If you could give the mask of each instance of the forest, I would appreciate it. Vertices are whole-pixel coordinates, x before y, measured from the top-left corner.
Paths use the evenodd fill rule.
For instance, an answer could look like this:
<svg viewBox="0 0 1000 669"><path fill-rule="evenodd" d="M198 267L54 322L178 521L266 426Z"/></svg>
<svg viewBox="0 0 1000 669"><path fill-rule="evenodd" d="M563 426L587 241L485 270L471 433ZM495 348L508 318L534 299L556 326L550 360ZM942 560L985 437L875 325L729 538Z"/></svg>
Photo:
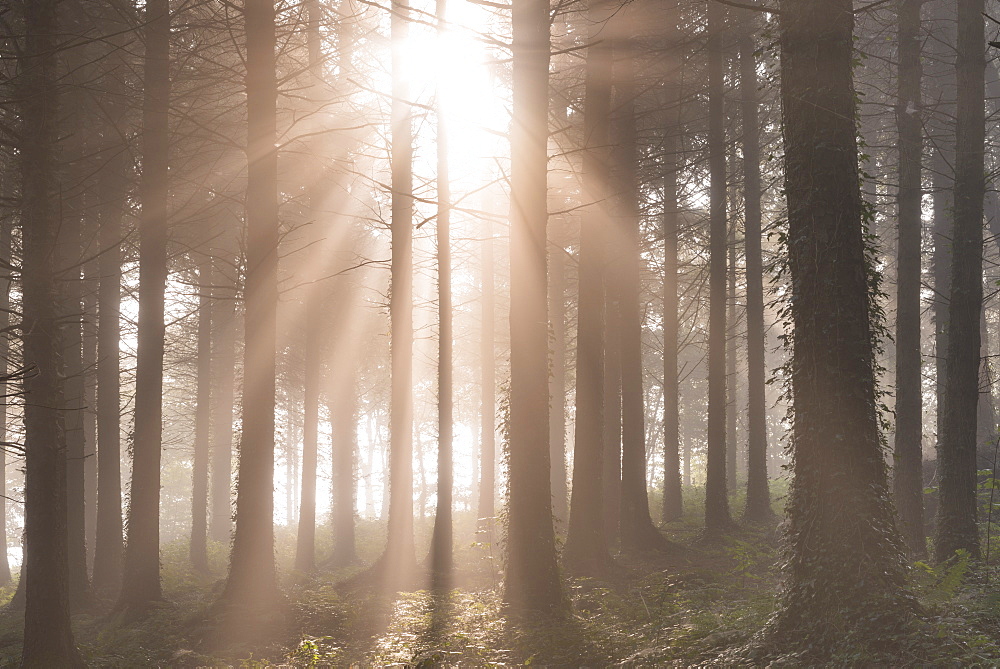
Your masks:
<svg viewBox="0 0 1000 669"><path fill-rule="evenodd" d="M0 0L0 580L0 666L48 669L88 667L829 666L1000 666L1000 497L1000 6L996 0Z"/></svg>

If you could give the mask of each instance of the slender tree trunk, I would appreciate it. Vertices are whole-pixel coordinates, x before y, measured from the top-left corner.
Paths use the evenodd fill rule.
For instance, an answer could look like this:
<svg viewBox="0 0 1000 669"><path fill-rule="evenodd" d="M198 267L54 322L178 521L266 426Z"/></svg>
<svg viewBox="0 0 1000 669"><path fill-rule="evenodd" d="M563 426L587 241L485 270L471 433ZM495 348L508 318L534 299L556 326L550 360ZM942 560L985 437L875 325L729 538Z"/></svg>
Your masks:
<svg viewBox="0 0 1000 669"><path fill-rule="evenodd" d="M276 139L275 8L272 0L247 0L245 11L246 26L248 135L248 173L246 207L247 233L246 305L244 361L243 425L240 452L235 526L229 573L223 596L236 618L266 614L279 596L274 553L273 509L274 505L274 456L277 282L279 229L277 176L278 158ZM252 626L241 629L240 634L250 634Z"/></svg>
<svg viewBox="0 0 1000 669"><path fill-rule="evenodd" d="M947 370L941 429L938 444L938 461L941 475L934 553L938 561L949 559L959 548L978 556L979 546L976 500L976 424L979 389L980 332L979 327L983 298L982 279L985 116L985 33L983 21L984 0L966 0L958 4L958 30L956 72L958 84L954 200L954 228L952 236L952 265L948 312L949 338L947 350Z"/></svg>
<svg viewBox="0 0 1000 669"><path fill-rule="evenodd" d="M89 581L86 558L85 501L85 460L86 450L83 415L85 411L82 324L82 294L81 259L83 199L81 194L66 203L58 233L60 282L59 288L64 369L63 404L66 444L69 571L70 600L74 609L83 606L89 598ZM73 180L83 180L83 170L79 162L87 150L81 137L71 138L74 155L69 158L72 162L67 171ZM75 128L69 132L80 132L82 128Z"/></svg>
<svg viewBox="0 0 1000 669"><path fill-rule="evenodd" d="M616 200L618 220L616 227L621 240L621 265L618 282L621 335L622 457L621 470L620 536L622 548L634 550L665 549L666 542L653 523L650 515L646 474L646 440L642 357L643 319L641 280L641 257L638 160L639 156L635 106L637 91L635 80L635 48L627 34L629 13L623 10L614 20L620 23L616 39L615 86L617 97L615 126L616 136L613 160L618 193Z"/></svg>
<svg viewBox="0 0 1000 669"><path fill-rule="evenodd" d="M551 501L548 432L546 261L548 97L549 37L549 5L547 0L513 0L512 12L513 92L513 118L511 140L511 364L509 486L506 572L503 599L516 612L555 612L564 610L565 602L557 565Z"/></svg>
<svg viewBox="0 0 1000 669"><path fill-rule="evenodd" d="M102 126L104 162L98 181L99 220L98 243L101 252L97 262L99 275L96 376L97 380L97 512L92 584L94 590L116 595L120 583L123 560L123 533L121 480L120 325L122 242L124 235L122 220L128 187L126 171L129 158L126 147L114 127L109 123ZM122 120L122 109L115 104L108 115L111 120Z"/></svg>
<svg viewBox="0 0 1000 669"><path fill-rule="evenodd" d="M608 546L604 505L604 356L604 292L608 215L608 152L612 86L612 50L610 41L601 37L601 30L606 29L609 12L605 3L594 0L589 7L590 45L587 50L584 109L583 172L584 198L588 205L581 222L578 295L576 378L576 422L573 464L573 479L569 523L564 558L568 567L580 575L599 575L611 566L611 558Z"/></svg>
<svg viewBox="0 0 1000 669"><path fill-rule="evenodd" d="M148 0L145 7L145 54L142 144L143 150L143 168L140 186L141 216L139 225L140 255L139 324L137 354L134 443L126 545L119 608L144 609L152 602L162 599L159 563L159 514L164 336L164 294L167 274L168 174L168 153L169 139L168 116L170 90L169 67L170 18L168 0Z"/></svg>
<svg viewBox="0 0 1000 669"><path fill-rule="evenodd" d="M325 293L319 285L307 286L305 317L306 321L303 402L303 441L301 491L295 561L296 571L309 572L316 568L315 546L316 526L316 495L318 460L318 440L320 393L323 348L321 344ZM306 0L307 22L307 44L311 86L318 87L323 79L323 63L321 33L322 8L318 0ZM309 206L312 213L309 230L311 265L318 269L324 266L320 257L325 251L320 220L319 192L310 192ZM323 277L313 276L314 281Z"/></svg>
<svg viewBox="0 0 1000 669"><path fill-rule="evenodd" d="M567 480L566 441L566 310L565 301L566 279L566 252L560 226L550 226L549 241L549 295L548 306L550 317L551 345L550 361L551 371L549 382L550 412L549 431L553 512L558 527L568 521L569 511L568 507L569 495Z"/></svg>
<svg viewBox="0 0 1000 669"><path fill-rule="evenodd" d="M727 405L726 424L726 475L728 484L734 488L738 486L737 475L738 449L737 426L738 386L737 381L737 350L738 326L736 285L737 263L737 223L734 217L729 221L727 240L728 265L727 270L727 327L726 350ZM735 161L731 159L730 164Z"/></svg>
<svg viewBox="0 0 1000 669"><path fill-rule="evenodd" d="M209 459L211 416L211 351L214 298L212 290L215 281L212 258L206 254L199 258L198 274L199 280L199 304L198 308L196 380L196 404L192 491L192 529L189 558L195 569L202 572L208 572L207 536Z"/></svg>
<svg viewBox="0 0 1000 669"><path fill-rule="evenodd" d="M0 330L6 332L11 324L11 291L13 283L13 274L9 268L12 260L11 250L13 221L9 216L2 216L0 220ZM5 586L13 582L8 558L7 507L7 447L3 446L0 450L0 552L0 586ZM6 443L8 439L7 428L7 397L11 389L6 378L9 372L8 358L10 354L10 339L5 336L0 338L0 395L3 399L0 403L0 443Z"/></svg>
<svg viewBox="0 0 1000 669"><path fill-rule="evenodd" d="M495 512L496 483L495 478L496 446L496 388L495 333L495 298L494 245L492 224L488 218L484 222L485 227L481 253L481 321L480 344L480 383L481 395L480 418L480 476L477 515L481 526L485 525L488 530L492 529Z"/></svg>
<svg viewBox="0 0 1000 669"><path fill-rule="evenodd" d="M794 477L788 505L786 584L779 610L769 625L768 653L799 652L799 662L825 661L837 647L875 653L910 620L912 602L903 591L905 579L888 488L887 471L879 440L871 322L872 312L859 175L854 92L852 79L854 14L851 0L781 0L779 19L786 192L788 203L788 255L791 286L790 313L794 330L791 374L794 418L792 440Z"/></svg>
<svg viewBox="0 0 1000 669"><path fill-rule="evenodd" d="M391 244L392 248L390 309L391 333L391 393L388 533L386 549L381 562L385 577L397 580L389 586L400 584L411 576L415 565L415 554L413 524L413 406L412 390L413 340L413 262L412 123L408 83L403 76L404 45L408 36L409 8L402 0L393 0L391 22L392 58L391 161L392 197Z"/></svg>
<svg viewBox="0 0 1000 669"><path fill-rule="evenodd" d="M910 555L918 559L927 555L923 519L922 442L922 392L920 338L921 243L922 153L923 132L921 114L921 25L920 14L923 0L905 0L898 7L898 91L896 112L899 160L897 282L896 363L896 390L893 486L901 533Z"/></svg>
<svg viewBox="0 0 1000 669"><path fill-rule="evenodd" d="M683 57L680 51L681 33L679 29L680 9L677 0L667 2L666 39L671 57L667 64L668 72L665 85L667 122L664 128L663 226L664 246L663 320L664 351L663 355L664 393L664 488L662 520L667 522L680 518L683 513L682 487L681 481L678 342L679 334L678 267L678 232L680 215L678 197L678 174L682 160L679 141L681 130L680 108L683 94L680 83Z"/></svg>
<svg viewBox="0 0 1000 669"><path fill-rule="evenodd" d="M85 666L75 647L70 622L68 570L66 474L66 442L62 415L61 348L55 265L59 224L59 188L55 153L58 136L59 99L57 78L58 0L39 0L22 4L25 36L19 80L22 125L20 146L21 170L21 221L23 228L23 351L25 368L33 370L24 380L26 447L25 476L25 559L22 576L25 595L25 619L21 666L26 668L79 667Z"/></svg>
<svg viewBox="0 0 1000 669"><path fill-rule="evenodd" d="M453 343L451 226L451 197L448 150L447 99L449 92L440 83L436 92L437 104L437 181L438 197L436 237L437 241L439 330L438 337L438 442L436 512L433 530L430 559L433 589L438 592L447 590L450 586L453 557L453 444L454 401L453 396ZM446 39L446 0L437 0L436 13L439 39Z"/></svg>
<svg viewBox="0 0 1000 669"><path fill-rule="evenodd" d="M211 502L209 528L210 539L228 545L231 539L232 525L232 454L235 395L236 343L237 325L236 307L237 287L237 257L234 249L227 246L235 246L235 233L224 234L223 248L218 250L216 259L218 283L214 290L217 303L213 309L212 377L216 384L211 393L213 399L211 448L212 446L210 492Z"/></svg>
<svg viewBox="0 0 1000 669"><path fill-rule="evenodd" d="M724 86L725 64L724 38L726 15L724 6L713 0L709 0L708 7L709 40L708 55L709 119L709 161L711 202L710 207L710 304L708 348L709 386L705 524L709 531L723 531L731 525L726 476L726 323L726 257L727 235L726 190L726 148L724 106Z"/></svg>
<svg viewBox="0 0 1000 669"><path fill-rule="evenodd" d="M757 17L748 11L742 15L744 27L739 37L740 69L739 93L741 98L744 209L745 213L744 235L746 256L748 400L747 493L745 519L751 522L765 522L774 517L770 504L767 464L765 337L762 244L762 192L759 105L755 34L757 25Z"/></svg>

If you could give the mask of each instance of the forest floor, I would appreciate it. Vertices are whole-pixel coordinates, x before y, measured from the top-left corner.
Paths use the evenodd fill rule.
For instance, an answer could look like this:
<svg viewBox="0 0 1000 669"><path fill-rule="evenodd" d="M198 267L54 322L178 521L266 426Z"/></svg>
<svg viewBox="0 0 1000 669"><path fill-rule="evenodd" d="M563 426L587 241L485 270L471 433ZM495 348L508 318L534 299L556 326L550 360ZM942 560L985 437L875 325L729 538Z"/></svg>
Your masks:
<svg viewBox="0 0 1000 669"><path fill-rule="evenodd" d="M701 529L696 504L686 517L663 528L678 547L672 554L618 555L614 571L603 579L566 578L572 612L562 620L512 620L505 616L500 599L501 571L497 546L472 539L457 549L455 588L438 597L420 589L388 596L371 587L344 588L345 580L360 572L361 567L320 572L305 580L290 573L285 580L287 624L254 642L219 647L211 642L212 605L221 590L226 555L218 545L212 560L218 571L214 577L193 572L188 565L186 544L165 546L163 565L164 602L143 619L130 619L108 612L110 602L98 602L74 616L75 637L90 667L129 667L520 666L688 666L706 663L723 651L746 643L764 625L776 605L778 536L777 528L741 528L724 537L707 538ZM914 565L913 586L926 611L924 633L936 637L937 658L921 657L919 666L1000 666L1000 589L990 586L1000 578L1000 570L961 562L948 569ZM22 612L0 610L0 666L16 666L19 661ZM359 551L363 560L375 559L383 542L383 529L374 523L359 523ZM293 535L279 532L279 563L290 563ZM456 536L474 536L471 517L456 526ZM418 534L429 534L430 522L418 526ZM418 545L426 545L427 536L418 536Z"/></svg>

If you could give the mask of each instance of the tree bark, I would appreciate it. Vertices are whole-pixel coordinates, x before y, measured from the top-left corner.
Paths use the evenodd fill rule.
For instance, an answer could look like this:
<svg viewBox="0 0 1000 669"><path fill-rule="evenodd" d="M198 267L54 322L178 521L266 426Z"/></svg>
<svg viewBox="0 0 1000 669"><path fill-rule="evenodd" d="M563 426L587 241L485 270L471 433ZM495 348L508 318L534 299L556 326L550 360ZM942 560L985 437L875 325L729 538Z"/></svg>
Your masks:
<svg viewBox="0 0 1000 669"><path fill-rule="evenodd" d="M454 398L452 285L451 226L451 197L448 150L447 101L448 89L439 83L436 93L437 135L437 187L438 193L436 233L438 274L438 444L436 509L430 555L432 588L436 593L449 590L453 565L453 446ZM439 39L446 39L447 0L436 0L436 15Z"/></svg>
<svg viewBox="0 0 1000 669"><path fill-rule="evenodd" d="M189 557L194 568L203 573L209 570L207 545L208 497L211 413L211 351L214 298L212 288L215 281L212 258L206 254L199 258L198 272L199 284L199 298L197 331L196 390L196 405L194 447L192 470L192 530Z"/></svg>
<svg viewBox="0 0 1000 669"><path fill-rule="evenodd" d="M667 120L664 130L664 170L663 183L664 195L662 224L664 241L663 325L664 347L663 361L664 386L664 488L662 522L668 522L680 518L683 513L682 485L681 481L678 341L679 336L678 263L678 232L680 215L678 197L678 174L682 160L680 150L682 90L681 86L682 56L680 52L681 32L679 28L680 8L677 0L667 2L666 41L670 49L669 68L665 83Z"/></svg>
<svg viewBox="0 0 1000 669"><path fill-rule="evenodd" d="M621 387L622 445L619 522L621 547L627 550L661 550L667 547L666 541L652 522L649 507L646 473L646 442L642 354L643 332L643 318L641 281L640 196L638 165L639 154L635 107L637 91L635 79L635 46L627 32L629 13L624 10L616 16L614 79L617 104L613 124L616 137L613 150L614 180L616 187L616 229L621 241L621 266L615 286L618 290L621 330Z"/></svg>
<svg viewBox="0 0 1000 669"><path fill-rule="evenodd" d="M222 597L235 617L247 620L268 612L279 597L274 552L273 508L274 504L274 456L277 282L279 225L278 212L278 151L276 141L275 6L272 0L247 0L245 7L247 67L248 173L246 205L247 236L246 303L244 359L243 427L240 448L235 527L228 579ZM255 624L240 629L242 635L251 634Z"/></svg>
<svg viewBox="0 0 1000 669"><path fill-rule="evenodd" d="M744 237L746 260L746 287L748 391L747 495L744 517L748 522L767 522L774 517L770 504L767 463L766 388L764 303L762 245L762 193L759 104L755 37L757 24L756 18L747 10L742 16L744 27L739 37L740 71L739 93L741 98L744 208L745 212Z"/></svg>
<svg viewBox="0 0 1000 669"><path fill-rule="evenodd" d="M921 324L921 239L922 161L923 125L921 117L921 27L920 12L924 0L904 0L898 7L898 84L896 112L899 160L897 282L896 365L896 390L893 486L901 533L910 556L919 559L927 555L923 519L922 434Z"/></svg>
<svg viewBox="0 0 1000 669"><path fill-rule="evenodd" d="M983 297L982 279L985 117L985 31L983 21L984 0L967 0L958 4L958 29L956 71L958 85L954 198L954 227L952 237L952 258L948 316L947 368L942 421L938 444L938 460L941 476L934 553L938 561L951 558L957 550L962 549L977 557L979 549L976 498L976 434L981 340L979 326Z"/></svg>
<svg viewBox="0 0 1000 669"><path fill-rule="evenodd" d="M169 70L170 21L168 0L148 0L145 9L145 37L144 91L142 133L143 165L140 187L141 215L139 225L140 254L139 323L137 355L134 442L126 545L119 608L141 611L162 597L159 563L159 516L164 336L164 294L167 275L168 173L170 75Z"/></svg>
<svg viewBox="0 0 1000 669"><path fill-rule="evenodd" d="M506 572L503 598L514 612L556 613L566 609L556 561L555 536L552 520L548 426L546 271L548 94L549 43L549 3L545 0L512 0L513 116L511 136L511 353L509 487Z"/></svg>
<svg viewBox="0 0 1000 669"><path fill-rule="evenodd" d="M480 475L477 510L480 528L491 531L495 514L496 410L495 312L494 242L492 225L488 217L484 222L485 229L481 252L481 321L480 344L480 384L481 394L480 417Z"/></svg>
<svg viewBox="0 0 1000 669"><path fill-rule="evenodd" d="M732 523L729 507L726 474L726 415L727 411L726 348L726 255L727 251L726 172L726 146L724 110L724 87L725 65L724 37L726 14L724 6L714 0L708 0L708 53L709 129L708 133L710 188L710 304L708 346L709 385L705 522L707 531L717 532L726 530Z"/></svg>
<svg viewBox="0 0 1000 669"><path fill-rule="evenodd" d="M576 420L570 512L564 559L567 566L578 574L593 576L605 572L611 565L603 497L605 469L604 464L604 362L604 318L607 228L610 219L608 214L609 157L608 153L612 87L612 41L602 38L602 31L607 29L609 13L606 3L594 1L589 6L590 35L586 58L583 155L583 193L587 207L581 221L579 256L576 377ZM612 475L610 485L617 485L620 477Z"/></svg>
<svg viewBox="0 0 1000 669"><path fill-rule="evenodd" d="M860 186L853 81L853 3L849 0L781 0L779 19L786 192L788 204L788 258L791 284L790 311L793 328L791 371L793 406L793 479L788 506L786 584L779 609L768 628L769 653L801 652L799 661L809 663L848 647L853 652L878 653L887 639L902 633L915 604L904 592L905 577L888 489L887 471L879 439L875 385L870 280Z"/></svg>
<svg viewBox="0 0 1000 669"><path fill-rule="evenodd" d="M26 668L75 667L85 666L74 644L70 621L68 570L66 471L66 440L61 409L63 401L56 258L60 214L56 146L58 135L59 94L56 56L59 31L57 0L39 0L22 4L25 35L18 92L21 103L21 222L23 227L22 306L24 367L33 371L24 379L26 447L25 476L25 560L23 568L25 619L21 666Z"/></svg>

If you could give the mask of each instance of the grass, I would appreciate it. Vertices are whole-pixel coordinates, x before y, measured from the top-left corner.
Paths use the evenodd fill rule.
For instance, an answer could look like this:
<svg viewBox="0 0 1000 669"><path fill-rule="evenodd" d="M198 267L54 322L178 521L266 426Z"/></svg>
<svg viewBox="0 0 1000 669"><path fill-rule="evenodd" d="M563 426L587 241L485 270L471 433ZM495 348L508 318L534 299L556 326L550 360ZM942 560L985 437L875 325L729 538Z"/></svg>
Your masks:
<svg viewBox="0 0 1000 669"><path fill-rule="evenodd" d="M455 536L467 538L456 550L456 589L436 596L424 589L387 596L368 588L345 593L337 585L361 567L319 572L309 577L284 571L289 624L272 639L249 646L211 647L206 631L212 627L212 605L220 591L226 555L222 546L214 546L211 560L216 576L206 577L188 568L186 545L167 545L163 552L163 584L167 600L139 621L107 613L111 602L100 602L73 617L75 637L90 666L104 667L443 666L606 666L616 664L686 666L720 661L722 652L745 645L773 612L778 585L776 535L772 528L742 528L725 537L706 537L700 527L700 507L693 495L687 515L664 528L671 539L683 548L674 555L618 555L615 570L604 579L565 579L573 610L565 619L517 621L506 616L500 599L498 549L474 535L472 518L459 518ZM914 587L927 613L903 663L961 666L1000 664L1000 589L1000 569L967 564L959 569L914 567ZM20 656L21 612L0 611L0 666L16 666ZM369 561L379 555L385 529L376 523L359 523L359 553ZM278 560L286 567L291 558L292 534L279 532ZM12 587L0 592L9 599Z"/></svg>

